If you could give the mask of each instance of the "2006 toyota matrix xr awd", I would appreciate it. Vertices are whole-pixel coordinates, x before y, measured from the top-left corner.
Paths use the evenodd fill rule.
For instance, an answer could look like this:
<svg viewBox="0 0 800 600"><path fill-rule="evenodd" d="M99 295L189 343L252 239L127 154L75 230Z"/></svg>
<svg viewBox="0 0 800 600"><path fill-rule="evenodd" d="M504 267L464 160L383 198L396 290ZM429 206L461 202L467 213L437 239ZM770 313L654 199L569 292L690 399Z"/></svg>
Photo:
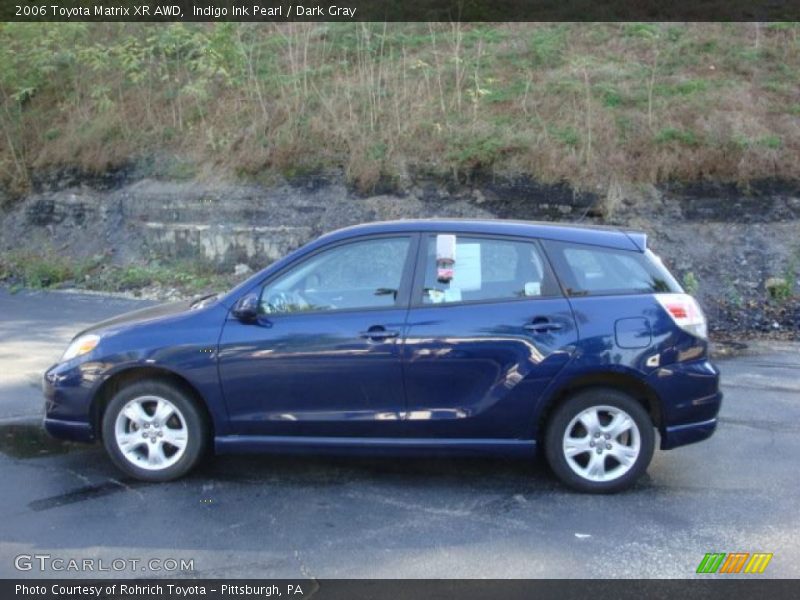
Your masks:
<svg viewBox="0 0 800 600"><path fill-rule="evenodd" d="M211 447L217 452L289 451L531 455L541 445L553 471L564 483L584 492L611 492L630 487L646 469L653 455L657 428L662 450L706 439L714 432L721 399L718 370L708 361L706 321L701 309L646 246L646 235L619 230L507 221L411 220L360 225L327 234L285 257L223 295L144 309L102 322L76 336L61 360L45 373L46 429L56 437L83 441L102 440L113 462L130 475L148 481L167 481L186 474Z"/></svg>

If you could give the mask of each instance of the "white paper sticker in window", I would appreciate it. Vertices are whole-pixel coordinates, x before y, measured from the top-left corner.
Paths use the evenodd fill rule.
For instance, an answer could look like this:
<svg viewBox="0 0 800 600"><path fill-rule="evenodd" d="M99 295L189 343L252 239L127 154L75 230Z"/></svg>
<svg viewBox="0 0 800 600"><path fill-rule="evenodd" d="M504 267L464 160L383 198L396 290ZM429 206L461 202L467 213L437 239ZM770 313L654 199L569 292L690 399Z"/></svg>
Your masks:
<svg viewBox="0 0 800 600"><path fill-rule="evenodd" d="M534 296L541 296L541 282L526 282L524 285L524 291L525 295L529 297Z"/></svg>

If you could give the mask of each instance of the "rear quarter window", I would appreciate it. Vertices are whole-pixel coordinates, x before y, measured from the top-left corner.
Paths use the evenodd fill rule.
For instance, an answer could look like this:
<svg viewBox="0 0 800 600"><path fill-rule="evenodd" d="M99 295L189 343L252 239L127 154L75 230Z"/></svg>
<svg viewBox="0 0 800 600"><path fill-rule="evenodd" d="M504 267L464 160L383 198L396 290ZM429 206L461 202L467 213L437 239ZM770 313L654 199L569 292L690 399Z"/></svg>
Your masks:
<svg viewBox="0 0 800 600"><path fill-rule="evenodd" d="M547 241L545 245L546 250L555 266L557 274L570 296L671 292L682 292L681 287L661 262L656 255L649 251L641 252L562 242Z"/></svg>

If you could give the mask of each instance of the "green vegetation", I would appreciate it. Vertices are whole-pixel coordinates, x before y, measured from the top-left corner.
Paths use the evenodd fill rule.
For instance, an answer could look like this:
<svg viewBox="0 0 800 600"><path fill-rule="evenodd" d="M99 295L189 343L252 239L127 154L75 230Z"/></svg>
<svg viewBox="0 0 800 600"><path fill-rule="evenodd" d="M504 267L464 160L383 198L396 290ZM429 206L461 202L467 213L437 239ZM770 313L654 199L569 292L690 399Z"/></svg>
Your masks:
<svg viewBox="0 0 800 600"><path fill-rule="evenodd" d="M797 121L800 86L800 24L717 23L713 24L597 23L588 24L310 23L250 24L4 23L0 31L0 182L24 191L36 169L69 165L96 172L124 164L153 164L153 176L188 178L210 170L261 179L340 168L352 183L365 191L417 172L466 179L475 171L524 173L543 181L566 181L576 185L603 185L611 181L649 182L710 177L739 182L768 177L796 178L800 168L800 128Z"/></svg>
<svg viewBox="0 0 800 600"><path fill-rule="evenodd" d="M800 261L800 250L796 250L791 256L784 270L783 278L778 278L774 286L768 287L768 291L771 297L780 303L785 303L794 298L797 284L798 264Z"/></svg>
<svg viewBox="0 0 800 600"><path fill-rule="evenodd" d="M175 261L166 265L154 261L147 264L134 264L122 266L109 264L102 255L80 260L76 260L51 252L37 253L11 252L0 255L0 283L10 285L12 289L23 287L39 289L47 288L71 287L114 292L122 292L136 290L149 286L158 286L175 289L186 295L207 291L216 291L228 288L234 281L234 277L217 273L211 266L200 264L194 261Z"/></svg>
<svg viewBox="0 0 800 600"><path fill-rule="evenodd" d="M699 282L693 271L689 271L685 273L682 279L682 286L686 292L691 295L697 294L699 287Z"/></svg>
<svg viewBox="0 0 800 600"><path fill-rule="evenodd" d="M725 294L726 301L736 308L742 308L744 305L744 297L743 297L739 287L729 275L724 276Z"/></svg>
<svg viewBox="0 0 800 600"><path fill-rule="evenodd" d="M794 281L788 281L785 279L778 279L769 282L770 284L767 290L770 298L780 304L785 303L793 297Z"/></svg>
<svg viewBox="0 0 800 600"><path fill-rule="evenodd" d="M654 138L657 143L662 143L677 142L689 146L697 146L699 142L695 132L670 127L659 130Z"/></svg>

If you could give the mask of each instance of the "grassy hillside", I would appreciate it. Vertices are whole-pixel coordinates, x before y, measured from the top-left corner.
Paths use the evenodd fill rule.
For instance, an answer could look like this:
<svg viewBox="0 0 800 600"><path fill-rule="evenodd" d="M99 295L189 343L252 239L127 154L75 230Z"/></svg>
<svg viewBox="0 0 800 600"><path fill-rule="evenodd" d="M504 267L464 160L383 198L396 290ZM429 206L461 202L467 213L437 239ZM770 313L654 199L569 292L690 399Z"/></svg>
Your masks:
<svg viewBox="0 0 800 600"><path fill-rule="evenodd" d="M706 178L741 182L766 177L797 178L800 169L800 24L396 24L0 24L0 178L23 190L37 168L70 165L96 171L156 156L151 169L166 177L190 177L208 170L248 176L290 175L339 167L363 191L422 173L465 180L476 173L523 173L545 181L565 180L580 186Z"/></svg>

